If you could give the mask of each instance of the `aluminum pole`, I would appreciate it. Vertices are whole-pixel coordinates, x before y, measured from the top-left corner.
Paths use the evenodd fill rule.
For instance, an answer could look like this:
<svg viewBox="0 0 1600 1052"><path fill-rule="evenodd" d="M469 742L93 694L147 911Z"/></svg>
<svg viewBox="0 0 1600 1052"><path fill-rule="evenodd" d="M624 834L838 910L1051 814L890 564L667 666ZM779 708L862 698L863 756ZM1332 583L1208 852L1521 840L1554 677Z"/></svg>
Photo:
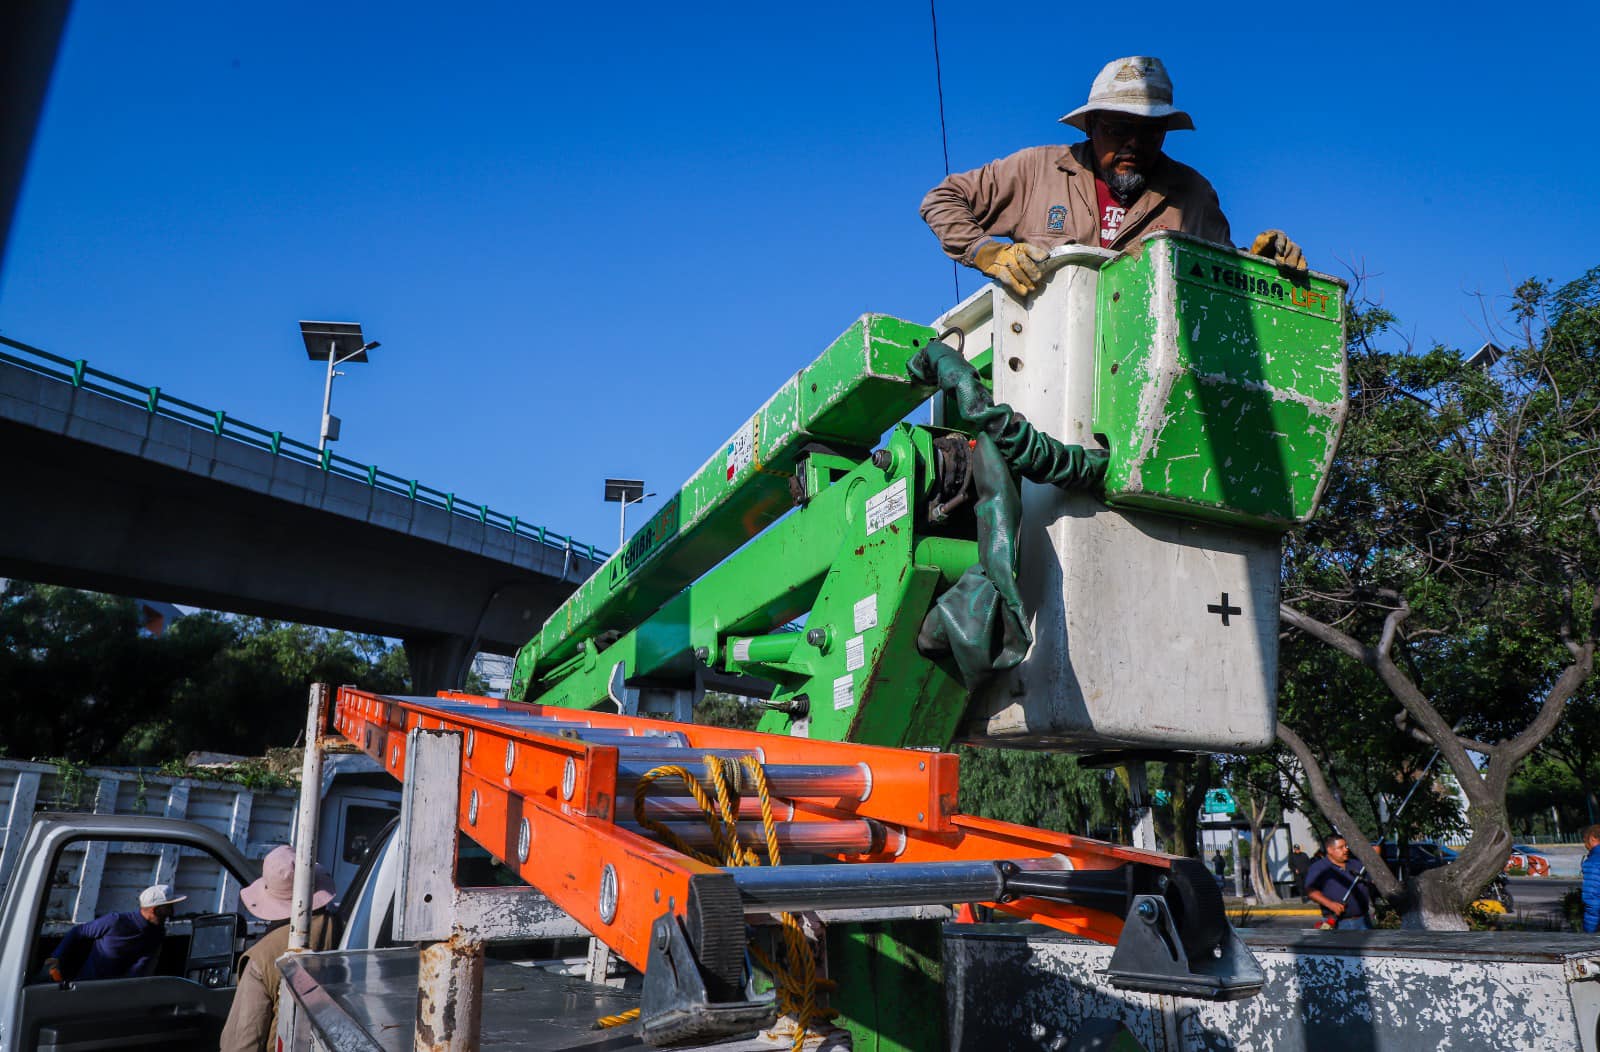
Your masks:
<svg viewBox="0 0 1600 1052"><path fill-rule="evenodd" d="M330 346L323 404L322 409L322 417L319 421L319 452L324 451L327 443L326 426L331 404L331 387L334 379L336 362L336 341L330 341Z"/></svg>

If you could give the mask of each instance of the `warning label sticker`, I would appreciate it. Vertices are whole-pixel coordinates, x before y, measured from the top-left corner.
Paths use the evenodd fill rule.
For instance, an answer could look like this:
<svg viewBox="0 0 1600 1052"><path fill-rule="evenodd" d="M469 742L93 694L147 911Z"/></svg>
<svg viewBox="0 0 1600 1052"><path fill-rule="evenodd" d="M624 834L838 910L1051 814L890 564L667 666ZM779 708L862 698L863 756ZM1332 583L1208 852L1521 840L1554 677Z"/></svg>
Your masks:
<svg viewBox="0 0 1600 1052"><path fill-rule="evenodd" d="M833 707L837 710L844 710L854 705L853 685L853 676L846 675L833 680Z"/></svg>
<svg viewBox="0 0 1600 1052"><path fill-rule="evenodd" d="M855 633L861 633L877 626L878 621L877 598L876 594L872 594L854 604L853 611L853 625Z"/></svg>
<svg viewBox="0 0 1600 1052"><path fill-rule="evenodd" d="M810 724L810 718L806 717L791 722L790 733L791 736L804 738L809 738Z"/></svg>
<svg viewBox="0 0 1600 1052"><path fill-rule="evenodd" d="M726 479L731 482L739 470L751 463L753 459L755 442L755 419L753 418L745 423L733 437L726 449Z"/></svg>
<svg viewBox="0 0 1600 1052"><path fill-rule="evenodd" d="M848 671L855 671L864 667L864 636L858 635L849 639L846 644L846 665Z"/></svg>
<svg viewBox="0 0 1600 1052"><path fill-rule="evenodd" d="M888 488L868 499L865 504L866 522L866 534L870 536L905 516L909 510L907 492L907 479L900 478Z"/></svg>

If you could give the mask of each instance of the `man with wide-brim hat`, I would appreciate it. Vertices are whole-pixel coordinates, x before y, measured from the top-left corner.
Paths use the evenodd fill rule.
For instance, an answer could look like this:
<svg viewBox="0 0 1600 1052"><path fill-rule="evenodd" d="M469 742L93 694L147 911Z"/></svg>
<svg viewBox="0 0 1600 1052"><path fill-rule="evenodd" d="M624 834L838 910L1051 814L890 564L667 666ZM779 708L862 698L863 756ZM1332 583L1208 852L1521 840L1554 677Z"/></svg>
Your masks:
<svg viewBox="0 0 1600 1052"><path fill-rule="evenodd" d="M273 1048L277 1021L277 1005L281 978L276 962L287 950L293 902L295 851L288 845L280 845L269 852L263 861L262 877L240 890L240 902L256 917L270 922L266 933L241 956L237 989L220 1039L220 1052L266 1052ZM334 897L333 880L320 863L314 869L311 921L307 948L316 951L334 947L339 939L336 919L327 911Z"/></svg>
<svg viewBox="0 0 1600 1052"><path fill-rule="evenodd" d="M1059 120L1088 134L1088 140L1069 146L1031 147L974 170L949 176L925 196L920 212L949 256L994 278L1024 296L1041 280L1037 264L1053 246L1074 243L1126 250L1147 233L1171 229L1223 244L1232 243L1229 225L1210 182L1193 169L1168 157L1162 149L1168 131L1194 129L1192 117L1175 106L1171 80L1159 58L1135 55L1108 63L1094 80L1087 102ZM1281 230L1268 230L1256 238L1249 250L1297 271L1306 269L1302 251Z"/></svg>

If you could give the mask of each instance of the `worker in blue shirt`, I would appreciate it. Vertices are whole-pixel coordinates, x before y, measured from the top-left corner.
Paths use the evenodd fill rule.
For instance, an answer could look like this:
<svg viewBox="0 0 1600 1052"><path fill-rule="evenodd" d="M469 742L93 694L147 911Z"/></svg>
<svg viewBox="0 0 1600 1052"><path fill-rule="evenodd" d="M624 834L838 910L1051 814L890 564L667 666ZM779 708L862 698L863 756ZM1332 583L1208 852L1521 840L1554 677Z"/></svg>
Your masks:
<svg viewBox="0 0 1600 1052"><path fill-rule="evenodd" d="M1581 866L1582 882L1582 905L1581 930L1586 933L1600 933L1600 823L1584 827L1580 834L1586 853Z"/></svg>
<svg viewBox="0 0 1600 1052"><path fill-rule="evenodd" d="M1313 861L1307 872L1305 886L1308 897L1320 906L1324 918L1321 927L1343 930L1363 930L1372 928L1370 917L1370 895L1363 880L1364 866L1355 870L1348 869L1351 853L1344 836L1334 833L1323 838L1324 857Z"/></svg>
<svg viewBox="0 0 1600 1052"><path fill-rule="evenodd" d="M185 900L187 896L175 895L170 884L155 884L141 891L138 910L108 914L71 928L45 963L45 971L56 981L109 979L144 976L154 971L158 958L166 921L173 915L175 905Z"/></svg>

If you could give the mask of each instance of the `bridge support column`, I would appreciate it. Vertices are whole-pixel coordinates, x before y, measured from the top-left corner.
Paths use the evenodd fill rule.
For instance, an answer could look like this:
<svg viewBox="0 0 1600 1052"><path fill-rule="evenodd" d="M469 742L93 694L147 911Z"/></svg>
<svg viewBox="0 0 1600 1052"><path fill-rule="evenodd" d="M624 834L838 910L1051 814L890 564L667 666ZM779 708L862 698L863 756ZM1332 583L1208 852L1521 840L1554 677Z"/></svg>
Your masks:
<svg viewBox="0 0 1600 1052"><path fill-rule="evenodd" d="M402 639L411 676L411 691L418 695L434 695L440 690L462 688L473 656L469 651L472 641L461 635L421 634Z"/></svg>

